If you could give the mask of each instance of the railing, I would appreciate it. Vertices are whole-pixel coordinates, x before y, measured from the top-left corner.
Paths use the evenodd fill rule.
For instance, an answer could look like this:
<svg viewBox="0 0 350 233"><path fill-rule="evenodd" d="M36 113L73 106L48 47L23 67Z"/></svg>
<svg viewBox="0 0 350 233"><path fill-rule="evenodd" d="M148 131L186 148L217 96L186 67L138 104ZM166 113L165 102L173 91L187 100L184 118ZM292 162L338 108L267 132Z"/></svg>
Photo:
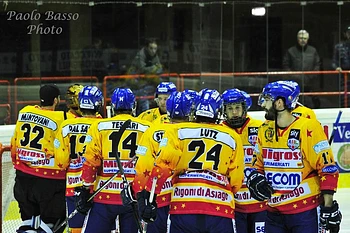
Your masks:
<svg viewBox="0 0 350 233"><path fill-rule="evenodd" d="M319 75L341 75L343 79L344 85L342 91L328 91L306 92L302 92L301 95L308 96L343 96L343 106L347 108L349 100L348 97L349 94L347 84L350 71L307 71L303 72L299 71L288 72L284 71L279 72L242 72L220 73L173 73L158 75L128 75L106 76L103 81L102 88L106 104L110 99L108 88L113 80L129 80L137 78L145 79L152 78L162 78L159 80L170 79L175 83L179 91L185 90L185 82L192 78L197 79L204 77L213 77L213 79L209 79L221 86L221 81L225 78L235 83L235 77L264 77L266 79L261 79L264 85L269 81L269 77L274 76L278 76L285 77L282 79L289 79L285 76L294 75ZM18 112L18 106L26 104L39 104L37 89L31 98L26 96L21 99L19 99L18 91L21 86L23 89L23 82L27 82L26 85L30 82L35 81L41 83L54 83L67 81L65 84L84 82L95 83L98 85L98 80L96 77L84 76L73 76L71 77L32 77L16 78L14 81L14 85L13 104L11 100L10 83L5 80L0 80L0 84L5 84L8 86L7 91L7 98L8 103L0 103L0 107L6 107L10 113L13 105L14 115L17 116ZM153 94L148 96L138 96L137 98L153 99ZM257 96L260 94L250 92L250 96ZM237 85L223 86L225 88L230 88ZM11 117L12 123L17 119L12 119Z"/></svg>
<svg viewBox="0 0 350 233"><path fill-rule="evenodd" d="M17 120L18 110L18 105L23 104L39 104L38 95L39 92L35 93L37 97L33 99L25 100L18 100L18 87L21 87L20 83L22 82L35 81L39 81L43 83L55 83L65 81L70 85L75 82L81 81L86 82L95 82L96 85L98 85L98 81L97 77L93 76L69 76L65 77L24 77L16 78L14 81L14 102L15 108L14 108L16 119L14 120ZM65 94L65 92L60 94L62 95L61 96ZM28 85L27 82L26 85Z"/></svg>
<svg viewBox="0 0 350 233"><path fill-rule="evenodd" d="M277 72L250 72L216 73L180 73L179 76L181 80L178 88L183 91L184 87L184 79L191 77L196 78L209 76L225 77L234 76L232 77L238 76L236 77L243 76L276 76L299 75L309 75L330 74L342 74L344 78L344 91L316 92L303 92L299 95L311 96L330 95L344 95L344 107L348 106L348 92L347 87L348 75L350 71L340 71L342 72L336 71L279 71ZM261 93L250 93L251 96L257 96Z"/></svg>

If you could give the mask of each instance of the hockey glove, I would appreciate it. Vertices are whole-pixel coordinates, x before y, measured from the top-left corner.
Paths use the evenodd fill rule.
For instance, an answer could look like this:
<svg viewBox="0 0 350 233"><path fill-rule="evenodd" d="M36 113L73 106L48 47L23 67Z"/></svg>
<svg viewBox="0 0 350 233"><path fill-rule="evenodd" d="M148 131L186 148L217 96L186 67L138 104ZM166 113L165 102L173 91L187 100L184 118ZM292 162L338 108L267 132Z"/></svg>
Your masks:
<svg viewBox="0 0 350 233"><path fill-rule="evenodd" d="M323 228L327 230L330 230L330 233L338 233L340 229L340 224L342 219L342 215L339 209L338 203L335 201L333 201L333 203L332 207L328 207L320 206L320 222Z"/></svg>
<svg viewBox="0 0 350 233"><path fill-rule="evenodd" d="M124 186L123 190L121 192L121 196L123 205L126 206L127 206L133 203L136 203L136 198L135 200L133 189L132 191L132 186L133 185L129 184L125 186Z"/></svg>
<svg viewBox="0 0 350 233"><path fill-rule="evenodd" d="M90 189L86 187L82 186L78 187L77 187L74 189L75 193L75 206L78 212L84 215L86 215L91 208L92 206L92 201L88 201L91 195L90 193Z"/></svg>
<svg viewBox="0 0 350 233"><path fill-rule="evenodd" d="M139 212L142 219L146 222L154 222L156 218L157 214L157 207L156 200L156 196L155 194L151 203L149 200L150 196L150 192L144 190L138 193L137 194L137 199Z"/></svg>
<svg viewBox="0 0 350 233"><path fill-rule="evenodd" d="M252 171L250 175L248 176L246 184L250 192L251 196L255 199L259 201L264 201L270 198L274 191L270 184L266 179L264 175L256 171Z"/></svg>

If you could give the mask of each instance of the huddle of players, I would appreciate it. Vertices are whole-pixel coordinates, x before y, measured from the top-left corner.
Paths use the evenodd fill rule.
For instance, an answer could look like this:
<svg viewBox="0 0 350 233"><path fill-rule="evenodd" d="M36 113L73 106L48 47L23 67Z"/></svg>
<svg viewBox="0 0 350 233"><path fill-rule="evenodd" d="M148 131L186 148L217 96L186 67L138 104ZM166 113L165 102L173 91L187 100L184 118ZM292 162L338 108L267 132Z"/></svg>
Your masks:
<svg viewBox="0 0 350 233"><path fill-rule="evenodd" d="M112 118L101 119L98 113L104 102L102 93L97 87L74 85L67 90L72 94L66 120L56 120L55 137L49 136L48 142L54 141L54 148L44 148L46 160L30 159L23 155L23 130L31 130L22 123L17 123L13 144L13 158L16 170L31 175L44 174L41 180L49 180L48 171L53 173L51 179L66 170L66 188L65 193L69 216L76 208L80 212L68 221L70 232L109 233L117 228L119 232L139 232L143 226L149 232L236 232L319 232L318 219L319 215L322 227L338 233L341 217L337 203L332 199L337 185L338 171L335 166L333 155L325 135L312 110L302 106L297 102L300 90L294 81L278 81L266 85L259 98L259 104L266 112L265 123L252 118L246 113L252 104L250 96L243 91L236 89L226 90L222 95L216 90L204 89L198 93L190 90L178 93L174 84L170 82L163 82L158 85L155 96L158 107L146 111L136 118L134 114L136 107L135 97L130 89L116 88L111 96ZM16 197L16 186L14 195L19 202L23 223L17 232L47 232L66 218L60 209L46 214L41 206L24 215L25 210L24 201ZM128 184L124 183L121 176L117 176L90 201L91 192L98 190L112 175L119 171L116 156L120 158ZM18 120L45 122L29 115L33 109L24 110L19 113L28 115ZM55 206L63 200L51 193L49 199L57 201L45 204ZM117 134L126 120L132 120L121 135ZM32 166L33 173L18 169L22 166ZM40 184L33 189L43 189L48 187ZM33 130L37 137L40 133L34 126ZM39 143L33 135L29 141ZM148 224L140 225L138 217ZM321 205L320 215L315 210Z"/></svg>

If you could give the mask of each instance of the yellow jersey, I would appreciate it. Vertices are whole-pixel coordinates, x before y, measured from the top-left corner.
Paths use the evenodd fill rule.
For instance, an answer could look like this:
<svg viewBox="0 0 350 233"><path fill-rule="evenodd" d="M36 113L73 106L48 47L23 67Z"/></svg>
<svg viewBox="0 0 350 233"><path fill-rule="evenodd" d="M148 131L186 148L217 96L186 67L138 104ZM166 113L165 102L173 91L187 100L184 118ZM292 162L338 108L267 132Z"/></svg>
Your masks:
<svg viewBox="0 0 350 233"><path fill-rule="evenodd" d="M11 154L15 169L19 170L25 173L44 178L53 179L65 179L66 171L61 169L60 165L55 158L54 145L55 136L58 130L60 125L64 120L64 111L55 111L43 109L39 106L25 106L19 113L18 120L17 120L14 134L11 140Z"/></svg>
<svg viewBox="0 0 350 233"><path fill-rule="evenodd" d="M317 207L320 203L320 190L329 190L336 191L339 172L335 164L333 153L322 128L318 121L301 117L295 119L293 123L286 128L277 130L278 136L278 141L276 141L275 121L267 121L258 129L258 142L255 147L254 152L254 157L251 165L260 172L265 174L267 181L270 182L275 192L268 201L268 209L286 214L291 214L303 212Z"/></svg>

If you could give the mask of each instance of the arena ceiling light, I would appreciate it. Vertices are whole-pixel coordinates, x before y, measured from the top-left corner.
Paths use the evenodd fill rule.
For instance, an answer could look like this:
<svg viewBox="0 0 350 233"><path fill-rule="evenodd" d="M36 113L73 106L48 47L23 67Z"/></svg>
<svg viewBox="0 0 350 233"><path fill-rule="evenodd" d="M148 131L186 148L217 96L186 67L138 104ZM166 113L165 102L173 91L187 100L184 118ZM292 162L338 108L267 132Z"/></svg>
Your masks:
<svg viewBox="0 0 350 233"><path fill-rule="evenodd" d="M253 16L264 16L266 12L266 11L265 7L256 7L252 8L251 12Z"/></svg>

